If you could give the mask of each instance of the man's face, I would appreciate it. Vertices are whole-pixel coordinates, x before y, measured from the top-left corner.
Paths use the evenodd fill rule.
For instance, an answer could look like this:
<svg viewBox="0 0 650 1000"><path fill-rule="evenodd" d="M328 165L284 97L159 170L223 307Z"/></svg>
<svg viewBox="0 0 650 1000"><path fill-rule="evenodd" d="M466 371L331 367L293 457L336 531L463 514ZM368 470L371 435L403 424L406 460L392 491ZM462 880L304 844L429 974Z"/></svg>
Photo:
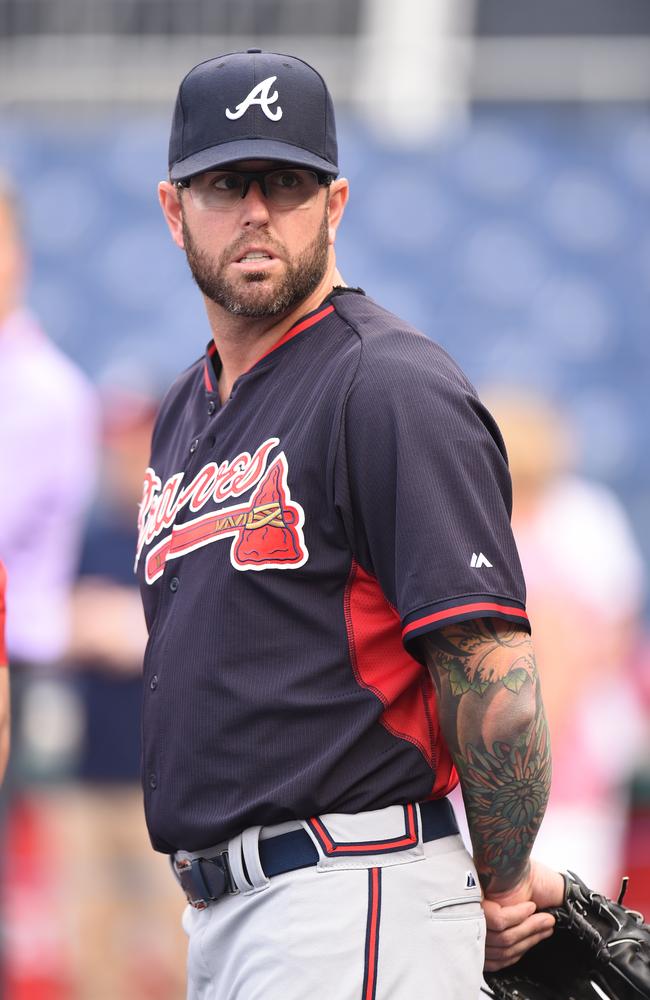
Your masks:
<svg viewBox="0 0 650 1000"><path fill-rule="evenodd" d="M288 312L311 294L322 279L327 268L329 247L328 212L328 188L320 188L313 201L293 209L280 209L267 202L257 183L253 183L235 208L224 212L197 208L192 201L191 190L182 192L182 216L183 240L188 262L196 283L205 296L232 314L253 317L278 316ZM257 161L237 164L232 169L261 170L274 165Z"/></svg>

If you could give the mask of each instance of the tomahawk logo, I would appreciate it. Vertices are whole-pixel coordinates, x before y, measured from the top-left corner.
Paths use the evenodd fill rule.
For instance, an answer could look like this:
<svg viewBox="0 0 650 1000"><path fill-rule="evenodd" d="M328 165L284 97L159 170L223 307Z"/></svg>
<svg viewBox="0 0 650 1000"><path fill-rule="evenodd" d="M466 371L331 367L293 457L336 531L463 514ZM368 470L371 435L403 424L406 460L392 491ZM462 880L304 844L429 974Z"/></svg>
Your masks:
<svg viewBox="0 0 650 1000"><path fill-rule="evenodd" d="M231 538L230 561L236 570L290 569L302 566L309 559L302 532L304 509L292 500L287 482L288 467L286 455L282 451L266 469L268 454L280 441L273 437L262 444L253 455L242 453L233 462L210 463L201 470L188 485L182 488L182 473L171 477L163 486L153 469L147 470L139 519L140 530L136 566L144 547L167 528L172 530L146 554L144 577L150 585L163 574L167 562L224 538ZM178 524L174 523L177 515L184 506L195 512L211 501L239 496L255 485L249 501L228 505Z"/></svg>
<svg viewBox="0 0 650 1000"><path fill-rule="evenodd" d="M278 90L271 94L270 89L278 77L273 76L266 79L254 87L246 97L236 107L234 112L226 107L225 114L231 121L241 118L252 105L259 105L266 117L272 121L279 121L282 116L282 109L279 105L274 111L270 106L279 100Z"/></svg>

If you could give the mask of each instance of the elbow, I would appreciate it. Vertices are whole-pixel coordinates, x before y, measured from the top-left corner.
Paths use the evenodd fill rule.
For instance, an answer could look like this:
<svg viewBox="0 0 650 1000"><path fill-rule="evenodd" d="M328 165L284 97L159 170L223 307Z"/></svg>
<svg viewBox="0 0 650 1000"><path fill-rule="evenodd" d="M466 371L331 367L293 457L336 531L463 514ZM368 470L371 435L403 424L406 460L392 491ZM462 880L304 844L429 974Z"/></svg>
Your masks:
<svg viewBox="0 0 650 1000"><path fill-rule="evenodd" d="M539 720L540 707L536 694L536 685L527 681L518 692L514 692L502 685L495 686L485 697L480 728L485 746L490 752L495 744L524 745L528 742L536 728Z"/></svg>

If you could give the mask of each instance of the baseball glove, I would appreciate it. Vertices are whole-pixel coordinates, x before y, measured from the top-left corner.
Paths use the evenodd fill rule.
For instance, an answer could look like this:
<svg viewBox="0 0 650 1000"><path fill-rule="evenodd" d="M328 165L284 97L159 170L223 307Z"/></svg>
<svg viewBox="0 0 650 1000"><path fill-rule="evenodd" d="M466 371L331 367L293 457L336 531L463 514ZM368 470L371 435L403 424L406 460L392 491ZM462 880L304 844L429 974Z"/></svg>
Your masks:
<svg viewBox="0 0 650 1000"><path fill-rule="evenodd" d="M628 879L624 878L617 903L589 889L578 876L571 872L564 874L565 896L563 905L549 910L557 919L553 935L533 947L515 964L496 972L485 972L485 980L490 990L482 991L497 1000L650 1000L650 925L646 924L641 914L622 905Z"/></svg>

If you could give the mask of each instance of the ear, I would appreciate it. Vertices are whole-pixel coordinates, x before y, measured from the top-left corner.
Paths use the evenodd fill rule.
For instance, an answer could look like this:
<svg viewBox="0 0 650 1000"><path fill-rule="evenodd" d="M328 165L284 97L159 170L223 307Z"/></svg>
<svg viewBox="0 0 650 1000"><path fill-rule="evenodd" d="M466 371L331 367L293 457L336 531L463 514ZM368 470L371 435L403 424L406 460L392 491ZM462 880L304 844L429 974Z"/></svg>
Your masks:
<svg viewBox="0 0 650 1000"><path fill-rule="evenodd" d="M343 215L349 194L349 182L344 178L340 178L332 182L329 191L328 222L328 226L329 244L334 245L337 230Z"/></svg>
<svg viewBox="0 0 650 1000"><path fill-rule="evenodd" d="M184 249L182 218L182 207L181 202L182 194L174 185L167 181L161 181L158 186L158 196L163 213L173 239L177 246Z"/></svg>

